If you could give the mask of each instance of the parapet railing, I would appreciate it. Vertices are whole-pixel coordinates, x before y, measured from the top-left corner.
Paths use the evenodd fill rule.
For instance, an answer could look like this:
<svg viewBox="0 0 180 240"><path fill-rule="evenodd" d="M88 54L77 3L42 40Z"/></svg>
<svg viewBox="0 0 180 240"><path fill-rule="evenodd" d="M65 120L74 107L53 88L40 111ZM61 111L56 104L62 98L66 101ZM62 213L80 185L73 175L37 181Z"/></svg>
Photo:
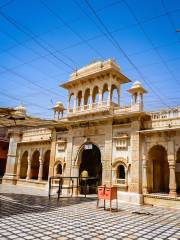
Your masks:
<svg viewBox="0 0 180 240"><path fill-rule="evenodd" d="M49 188L48 195L50 200L52 194L52 190L55 189L57 194L58 200L62 194L62 190L65 189L70 191L70 196L72 197L74 193L74 189L78 190L77 191L77 198L79 194L79 192L84 195L85 198L89 192L89 188L94 189L95 192L97 192L97 190L98 184L100 179L97 177L72 177L68 176L68 177L57 176L53 176L49 178Z"/></svg>

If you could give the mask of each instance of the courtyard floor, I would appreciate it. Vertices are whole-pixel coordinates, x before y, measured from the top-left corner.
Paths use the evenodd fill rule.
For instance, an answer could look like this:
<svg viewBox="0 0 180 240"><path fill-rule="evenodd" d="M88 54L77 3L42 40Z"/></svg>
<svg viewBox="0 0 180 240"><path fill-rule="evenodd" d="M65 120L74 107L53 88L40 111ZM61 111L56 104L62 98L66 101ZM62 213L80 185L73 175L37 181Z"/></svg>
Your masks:
<svg viewBox="0 0 180 240"><path fill-rule="evenodd" d="M48 201L47 192L43 190L39 190L26 187L4 185L0 185L0 240L7 239L27 240L34 239L48 240L51 239L60 239L64 240L69 239L77 240L90 239L94 240L107 239L111 240L116 239L122 239L126 240L135 239L172 239L170 240L180 239L180 210L148 206L138 206L119 202L119 208L118 212L114 212L104 211L102 208L96 209L96 202L94 198L62 198L59 202L55 197Z"/></svg>

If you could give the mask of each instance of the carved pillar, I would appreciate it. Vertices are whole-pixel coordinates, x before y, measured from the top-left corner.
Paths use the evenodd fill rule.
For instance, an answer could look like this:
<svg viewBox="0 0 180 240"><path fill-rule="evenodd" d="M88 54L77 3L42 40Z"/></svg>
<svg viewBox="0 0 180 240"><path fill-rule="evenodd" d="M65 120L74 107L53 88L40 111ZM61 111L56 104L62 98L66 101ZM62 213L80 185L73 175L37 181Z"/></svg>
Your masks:
<svg viewBox="0 0 180 240"><path fill-rule="evenodd" d="M82 97L81 101L82 101L81 105L81 109L84 110L84 91L82 91Z"/></svg>
<svg viewBox="0 0 180 240"><path fill-rule="evenodd" d="M103 94L101 89L99 89L99 105L102 105L103 98L102 100Z"/></svg>
<svg viewBox="0 0 180 240"><path fill-rule="evenodd" d="M143 159L143 176L142 177L143 181L142 186L143 184L143 194L147 194L148 193L147 184L147 160L145 159Z"/></svg>
<svg viewBox="0 0 180 240"><path fill-rule="evenodd" d="M120 107L120 90L118 88L118 104Z"/></svg>
<svg viewBox="0 0 180 240"><path fill-rule="evenodd" d="M70 94L68 94L68 107L67 105L68 114L70 111L69 112L70 109Z"/></svg>
<svg viewBox="0 0 180 240"><path fill-rule="evenodd" d="M17 179L21 178L20 177L21 161L21 157L19 153L17 164Z"/></svg>
<svg viewBox="0 0 180 240"><path fill-rule="evenodd" d="M125 169L125 183L127 186L128 182L128 166L126 166Z"/></svg>
<svg viewBox="0 0 180 240"><path fill-rule="evenodd" d="M90 87L90 101L89 108L92 109L92 101L93 103L92 98L92 89Z"/></svg>
<svg viewBox="0 0 180 240"><path fill-rule="evenodd" d="M49 174L49 176L53 176L54 174L54 166L56 155L56 143L57 145L56 140L57 136L56 135L56 129L52 129L52 133L51 138L52 136L51 144L50 159Z"/></svg>
<svg viewBox="0 0 180 240"><path fill-rule="evenodd" d="M147 150L147 144L144 136L141 136L142 140L142 144L143 142L142 147L142 190L143 194L147 194L148 192L148 178L147 174L148 168Z"/></svg>
<svg viewBox="0 0 180 240"><path fill-rule="evenodd" d="M77 101L77 97L78 96L74 95L74 103L73 112L76 112Z"/></svg>
<svg viewBox="0 0 180 240"><path fill-rule="evenodd" d="M169 171L169 195L172 197L176 197L176 183L175 170L175 166L176 162L175 161L174 146L174 142L172 141L168 141L168 155Z"/></svg>
<svg viewBox="0 0 180 240"><path fill-rule="evenodd" d="M169 166L170 175L169 176L169 195L172 197L176 197L177 193L176 192L176 182L175 169L175 165L174 163L170 163Z"/></svg>
<svg viewBox="0 0 180 240"><path fill-rule="evenodd" d="M28 155L28 164L27 175L26 180L30 180L31 178L31 157L32 156Z"/></svg>
<svg viewBox="0 0 180 240"><path fill-rule="evenodd" d="M15 183L17 179L17 163L18 159L17 158L17 154L18 142L20 142L21 138L21 133L20 129L10 129L8 132L10 136L10 139L8 153L7 157L6 170L5 174L3 178L3 183Z"/></svg>
<svg viewBox="0 0 180 240"><path fill-rule="evenodd" d="M43 161L41 155L39 157L39 163L40 163L38 177L38 181L42 181L43 173Z"/></svg>
<svg viewBox="0 0 180 240"><path fill-rule="evenodd" d="M111 100L111 86L108 86L108 98L107 105L110 106Z"/></svg>

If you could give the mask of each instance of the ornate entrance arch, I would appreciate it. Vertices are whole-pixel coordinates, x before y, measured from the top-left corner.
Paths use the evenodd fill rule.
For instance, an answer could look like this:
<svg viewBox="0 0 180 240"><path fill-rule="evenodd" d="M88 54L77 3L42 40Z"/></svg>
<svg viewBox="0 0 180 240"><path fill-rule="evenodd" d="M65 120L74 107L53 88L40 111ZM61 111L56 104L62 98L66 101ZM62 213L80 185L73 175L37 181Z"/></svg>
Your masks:
<svg viewBox="0 0 180 240"><path fill-rule="evenodd" d="M101 184L102 180L102 172L101 153L99 147L93 143L89 142L84 144L80 147L78 155L77 164L79 167L79 176L82 176L83 171L86 171L88 176L89 177L96 178L98 179L92 180L88 180L89 189L89 193L94 193L95 191L95 189L91 188L92 185L99 184L97 185Z"/></svg>

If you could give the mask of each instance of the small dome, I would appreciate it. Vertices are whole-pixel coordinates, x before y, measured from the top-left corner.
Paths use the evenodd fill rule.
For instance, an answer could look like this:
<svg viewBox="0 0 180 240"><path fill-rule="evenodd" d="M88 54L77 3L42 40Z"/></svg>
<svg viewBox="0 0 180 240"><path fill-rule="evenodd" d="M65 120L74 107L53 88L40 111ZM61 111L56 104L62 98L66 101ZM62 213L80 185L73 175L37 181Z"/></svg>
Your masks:
<svg viewBox="0 0 180 240"><path fill-rule="evenodd" d="M142 86L140 81L135 81L132 85L132 87L127 91L132 94L133 94L137 92L146 93L148 92L142 87L144 86Z"/></svg>
<svg viewBox="0 0 180 240"><path fill-rule="evenodd" d="M56 103L52 109L54 109L54 111L61 111L65 110L64 106L62 102L59 101L57 102Z"/></svg>
<svg viewBox="0 0 180 240"><path fill-rule="evenodd" d="M55 107L62 106L63 106L63 103L59 101L57 103L56 101Z"/></svg>
<svg viewBox="0 0 180 240"><path fill-rule="evenodd" d="M22 104L14 108L16 112L16 114L21 114L26 115L26 109Z"/></svg>

